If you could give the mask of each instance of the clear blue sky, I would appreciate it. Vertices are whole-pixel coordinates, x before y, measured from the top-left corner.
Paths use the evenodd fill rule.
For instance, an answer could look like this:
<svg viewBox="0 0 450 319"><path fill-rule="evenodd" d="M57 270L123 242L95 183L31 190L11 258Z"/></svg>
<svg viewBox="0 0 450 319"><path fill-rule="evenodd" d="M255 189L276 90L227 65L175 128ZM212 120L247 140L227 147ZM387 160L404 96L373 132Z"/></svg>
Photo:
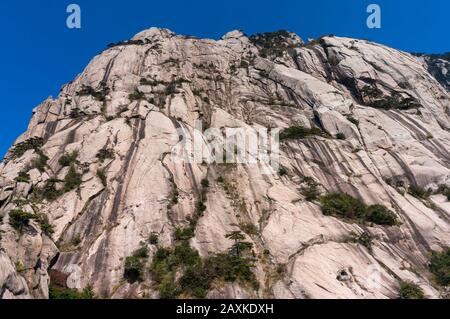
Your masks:
<svg viewBox="0 0 450 319"><path fill-rule="evenodd" d="M450 0L338 0L313 0L309 1L293 0L224 1L202 0L195 1L131 0L122 1L110 0L1 0L0 5L0 21L1 43L0 58L2 75L0 79L0 159L14 141L26 128L33 108L50 95L56 96L61 86L71 80L82 71L91 58L103 50L108 43L128 39L138 32L152 26L165 27L182 34L213 38L219 38L229 30L240 28L248 34L285 29L295 32L305 40L327 34L363 38L408 51L435 53L450 51L448 15L450 11ZM80 4L82 11L82 30L70 30L66 28L66 7L71 3ZM382 29L376 30L366 28L366 6L371 3L380 4L382 9Z"/></svg>

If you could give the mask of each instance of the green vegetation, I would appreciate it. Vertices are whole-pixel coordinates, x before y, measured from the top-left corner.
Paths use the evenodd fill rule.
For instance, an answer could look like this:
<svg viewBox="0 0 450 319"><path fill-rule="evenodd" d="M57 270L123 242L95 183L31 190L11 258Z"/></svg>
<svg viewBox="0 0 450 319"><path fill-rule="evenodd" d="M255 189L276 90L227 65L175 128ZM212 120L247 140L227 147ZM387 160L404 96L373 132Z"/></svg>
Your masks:
<svg viewBox="0 0 450 319"><path fill-rule="evenodd" d="M70 167L68 172L64 180L64 190L65 192L69 192L76 189L81 185L82 181L82 176L79 172L78 174L76 167L73 163Z"/></svg>
<svg viewBox="0 0 450 319"><path fill-rule="evenodd" d="M63 192L57 188L57 184L61 182L60 181L56 179L48 179L42 189L36 190L36 195L41 196L45 199L49 201L53 201L57 199L58 197L62 195Z"/></svg>
<svg viewBox="0 0 450 319"><path fill-rule="evenodd" d="M57 285L51 283L49 286L49 299L82 299L80 300L94 299L96 298L91 286L89 286L84 289L80 292L76 290L67 288L65 287L61 287Z"/></svg>
<svg viewBox="0 0 450 319"><path fill-rule="evenodd" d="M373 101L373 100L381 97L383 93L382 91L375 86L365 85L360 91L360 93L361 95L369 100L369 103Z"/></svg>
<svg viewBox="0 0 450 319"><path fill-rule="evenodd" d="M365 217L366 220L375 224L382 225L388 225L392 226L397 224L397 218L388 208L383 205L375 204L377 205L372 205L367 207L367 211Z"/></svg>
<svg viewBox="0 0 450 319"><path fill-rule="evenodd" d="M107 185L107 178L104 167L103 169L98 169L96 174L97 176L100 180L103 186L106 187Z"/></svg>
<svg viewBox="0 0 450 319"><path fill-rule="evenodd" d="M408 192L413 196L420 199L428 199L431 194L431 190L425 190L425 189L415 185L411 185L409 188Z"/></svg>
<svg viewBox="0 0 450 319"><path fill-rule="evenodd" d="M189 225L189 226L181 228L176 228L174 236L176 240L181 241L185 241L190 239L194 237L195 235L195 227L194 227L191 225Z"/></svg>
<svg viewBox="0 0 450 319"><path fill-rule="evenodd" d="M377 108L388 110L392 109L405 110L413 108L419 108L420 105L414 98L410 97L405 98L401 96L398 92L393 92L392 95L383 97L383 92L376 87L367 85L363 87L360 91L361 95L366 98L368 105L372 107Z"/></svg>
<svg viewBox="0 0 450 319"><path fill-rule="evenodd" d="M140 80L140 84L144 86L150 86L154 87L159 85L162 84L164 85L166 83L163 81L152 79L141 78Z"/></svg>
<svg viewBox="0 0 450 319"><path fill-rule="evenodd" d="M175 239L179 241L185 241L190 239L195 236L195 230L199 220L203 215L207 208L205 204L207 197L207 192L209 188L209 180L205 178L201 182L201 186L202 186L199 197L196 203L196 208L195 212L193 216L189 218L189 224L188 226L176 228L174 235Z"/></svg>
<svg viewBox="0 0 450 319"><path fill-rule="evenodd" d="M312 136L320 136L324 137L328 135L325 133L318 128L313 128L309 129L302 126L293 126L283 130L280 134L280 140L295 139L301 139L306 138Z"/></svg>
<svg viewBox="0 0 450 319"><path fill-rule="evenodd" d="M140 40L132 40L120 41L115 43L111 43L107 45L107 49L112 48L120 46L137 45L143 45L146 43L148 43L148 39L145 43L144 41L139 39Z"/></svg>
<svg viewBox="0 0 450 319"><path fill-rule="evenodd" d="M239 225L240 229L245 233L251 236L253 235L257 235L258 233L258 229L254 224L250 223L243 223Z"/></svg>
<svg viewBox="0 0 450 319"><path fill-rule="evenodd" d="M374 205L368 206L358 199L343 193L332 193L322 197L321 201L322 203L322 211L324 215L337 217L360 222L362 223L369 222L380 225L385 225L392 226L398 223L396 215L392 212L382 205Z"/></svg>
<svg viewBox="0 0 450 319"><path fill-rule="evenodd" d="M15 268L17 273L22 274L24 274L26 271L26 269L23 264L19 261L18 260L15 264Z"/></svg>
<svg viewBox="0 0 450 319"><path fill-rule="evenodd" d="M447 200L450 201L450 187L449 187L445 185L440 185L437 191L438 194L441 194L447 197Z"/></svg>
<svg viewBox="0 0 450 319"><path fill-rule="evenodd" d="M31 138L14 146L11 151L11 156L14 160L15 159L19 158L24 155L26 151L30 150L34 150L37 151L43 146L44 142L45 141L41 138Z"/></svg>
<svg viewBox="0 0 450 319"><path fill-rule="evenodd" d="M229 282L239 282L242 284L249 284L256 289L258 287L258 283L252 271L254 259L242 257L244 253L252 248L251 244L242 242L243 235L241 234L238 239L228 253L215 254L204 259L201 258L196 250L192 249L185 241L172 249L163 248L159 248L155 254L150 269L152 277L160 293L160 297L164 299L170 299L182 297L205 298L214 280L220 279ZM236 244L241 248L240 253L236 255ZM182 273L180 278L176 281L176 274ZM232 237L236 237L235 233Z"/></svg>
<svg viewBox="0 0 450 319"><path fill-rule="evenodd" d="M9 223L12 227L20 232L22 232L24 228L28 226L30 221L31 220L36 218L36 215L31 213L26 212L19 209L15 209L10 211L9 216Z"/></svg>
<svg viewBox="0 0 450 319"><path fill-rule="evenodd" d="M312 202L318 199L320 195L318 188L319 185L310 177L305 177L303 181L307 186L302 188L302 193L305 197L305 200Z"/></svg>
<svg viewBox="0 0 450 319"><path fill-rule="evenodd" d="M152 245L157 245L159 240L158 235L155 233L151 233L149 237L149 243Z"/></svg>
<svg viewBox="0 0 450 319"><path fill-rule="evenodd" d="M79 96L91 96L98 101L104 102L106 99L106 97L109 93L109 88L103 85L102 84L100 90L96 90L90 86L83 86L81 90L77 92L78 97Z"/></svg>
<svg viewBox="0 0 450 319"><path fill-rule="evenodd" d="M54 226L51 224L50 224L47 216L43 214L39 214L41 215L35 215L36 217L36 221L38 222L43 233L50 237L51 237L52 234L54 234Z"/></svg>
<svg viewBox="0 0 450 319"><path fill-rule="evenodd" d="M138 281L142 281L144 272L145 261L148 257L148 250L146 247L142 247L134 252L133 255L126 258L125 265L124 277L128 282L133 283Z"/></svg>
<svg viewBox="0 0 450 319"><path fill-rule="evenodd" d="M35 168L37 169L41 172L45 172L46 168L48 167L47 163L49 159L41 150L36 150L38 157L34 159L33 160L31 164L31 168Z"/></svg>
<svg viewBox="0 0 450 319"><path fill-rule="evenodd" d="M32 213L29 213L19 209L15 209L10 211L9 216L9 222L12 227L21 233L25 227L29 226L30 220L35 220L39 224L41 229L46 235L51 236L54 232L53 226L49 222L47 216L42 214L40 215Z"/></svg>
<svg viewBox="0 0 450 319"><path fill-rule="evenodd" d="M350 115L348 115L347 118L350 122L357 126L359 126L359 122L360 124L359 120L358 120L352 116Z"/></svg>
<svg viewBox="0 0 450 319"><path fill-rule="evenodd" d="M263 33L254 35L250 37L250 41L259 49L261 56L265 58L270 56L281 57L283 56L284 52L291 48L299 47L301 44L294 44L291 34L285 30L278 30L280 31Z"/></svg>
<svg viewBox="0 0 450 319"><path fill-rule="evenodd" d="M209 180L205 178L205 180L204 178L201 182L202 187L205 189L209 188Z"/></svg>
<svg viewBox="0 0 450 319"><path fill-rule="evenodd" d="M336 139L343 140L347 139L346 138L345 134L340 132L336 134Z"/></svg>
<svg viewBox="0 0 450 319"><path fill-rule="evenodd" d="M100 161L102 164L105 160L110 159L114 159L115 157L114 151L111 149L104 148L104 149L99 150L96 156Z"/></svg>
<svg viewBox="0 0 450 319"><path fill-rule="evenodd" d="M77 162L78 152L79 151L74 151L70 153L65 153L58 161L60 165L64 167L68 167Z"/></svg>
<svg viewBox="0 0 450 319"><path fill-rule="evenodd" d="M282 166L280 166L278 173L280 177L288 175L288 172L286 168Z"/></svg>
<svg viewBox="0 0 450 319"><path fill-rule="evenodd" d="M369 233L365 231L364 232L360 234L352 233L348 239L349 242L357 243L362 245L364 246L370 251L372 250L372 246L373 238L370 233Z"/></svg>
<svg viewBox="0 0 450 319"><path fill-rule="evenodd" d="M20 171L18 175L15 180L17 181L15 182L22 183L26 183L30 182L30 177L28 173L23 171Z"/></svg>
<svg viewBox="0 0 450 319"><path fill-rule="evenodd" d="M72 243L74 246L78 246L82 241L81 237L79 234L77 235L73 238Z"/></svg>
<svg viewBox="0 0 450 319"><path fill-rule="evenodd" d="M398 298L401 299L426 299L426 298L423 291L418 285L411 282L401 282L400 285Z"/></svg>
<svg viewBox="0 0 450 319"><path fill-rule="evenodd" d="M131 101L135 101L144 100L146 98L144 93L136 89L133 93L129 94L129 100Z"/></svg>
<svg viewBox="0 0 450 319"><path fill-rule="evenodd" d="M450 283L450 247L446 247L442 252L433 252L431 257L430 264L430 270L434 275L436 280L440 285L444 286L448 286Z"/></svg>

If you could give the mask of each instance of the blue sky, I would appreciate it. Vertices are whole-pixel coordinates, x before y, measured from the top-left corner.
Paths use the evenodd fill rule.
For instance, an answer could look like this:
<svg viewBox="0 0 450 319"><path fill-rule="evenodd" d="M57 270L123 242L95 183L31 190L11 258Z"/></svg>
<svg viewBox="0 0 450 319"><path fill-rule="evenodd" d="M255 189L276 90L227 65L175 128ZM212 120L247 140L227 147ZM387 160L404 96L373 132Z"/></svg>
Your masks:
<svg viewBox="0 0 450 319"><path fill-rule="evenodd" d="M450 51L448 16L450 9L450 0L430 0L426 1L412 0L314 0L310 1L290 0L252 1L238 0L217 1L205 0L192 1L110 0L1 0L0 5L0 28L2 45L0 56L2 74L0 81L0 158L20 134L26 129L33 108L50 95L56 96L61 86L74 78L86 66L90 59L103 50L108 43L127 39L142 30L152 26L165 27L182 34L213 38L219 38L228 31L240 28L248 34L285 29L295 32L305 40L327 34L367 39L407 51L437 53ZM82 27L79 31L66 28L66 7L72 3L80 4L82 11ZM366 28L366 8L371 3L378 3L382 9L382 28L377 30Z"/></svg>

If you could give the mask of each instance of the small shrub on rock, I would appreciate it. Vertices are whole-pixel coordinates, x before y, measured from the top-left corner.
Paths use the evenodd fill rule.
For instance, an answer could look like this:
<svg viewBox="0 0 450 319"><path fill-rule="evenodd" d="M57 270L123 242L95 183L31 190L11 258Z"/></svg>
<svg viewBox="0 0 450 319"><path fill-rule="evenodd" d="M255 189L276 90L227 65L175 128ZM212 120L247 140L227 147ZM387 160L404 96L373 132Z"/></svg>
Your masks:
<svg viewBox="0 0 450 319"><path fill-rule="evenodd" d="M434 275L438 283L443 286L448 286L450 283L450 248L448 247L441 252L433 252L431 257L430 264L430 270Z"/></svg>
<svg viewBox="0 0 450 319"><path fill-rule="evenodd" d="M32 149L36 151L40 149L43 145L45 141L41 138L31 138L14 146L11 151L11 157L14 159L19 158L25 154L25 152Z"/></svg>
<svg viewBox="0 0 450 319"><path fill-rule="evenodd" d="M59 164L64 167L68 167L71 165L76 163L78 155L78 151L74 151L70 153L65 153L59 160Z"/></svg>
<svg viewBox="0 0 450 319"><path fill-rule="evenodd" d="M301 139L306 138L312 136L326 136L326 135L323 131L318 128L306 128L302 126L293 126L283 130L280 134L280 140L297 139Z"/></svg>
<svg viewBox="0 0 450 319"><path fill-rule="evenodd" d="M79 172L78 174L76 167L73 163L70 167L68 172L64 180L64 190L65 192L69 192L76 189L81 185L82 181L82 176Z"/></svg>
<svg viewBox="0 0 450 319"><path fill-rule="evenodd" d="M30 182L30 177L28 173L23 171L20 171L18 175L15 180L17 181L15 182L22 183L26 183Z"/></svg>
<svg viewBox="0 0 450 319"><path fill-rule="evenodd" d="M148 258L148 250L146 247L142 247L134 252L132 256L127 257L125 263L124 277L128 282L133 283L137 281L142 281L144 272L145 264L145 259Z"/></svg>
<svg viewBox="0 0 450 319"><path fill-rule="evenodd" d="M431 191L428 190L428 191L421 187L415 185L411 185L409 188L409 193L415 197L421 199L428 199L431 194Z"/></svg>
<svg viewBox="0 0 450 319"><path fill-rule="evenodd" d="M397 217L386 207L382 205L372 205L368 207L366 215L366 220L375 224L382 225L387 225L392 226L397 224Z"/></svg>
<svg viewBox="0 0 450 319"><path fill-rule="evenodd" d="M111 149L104 148L104 149L99 150L96 156L100 161L102 164L105 160L110 159L114 159L115 157L114 151Z"/></svg>
<svg viewBox="0 0 450 319"><path fill-rule="evenodd" d="M399 294L399 299L426 299L425 295L422 289L416 284L409 282L402 282L400 283Z"/></svg>
<svg viewBox="0 0 450 319"><path fill-rule="evenodd" d="M9 222L12 227L20 232L22 232L24 228L28 226L31 219L36 219L36 215L31 213L26 212L19 209L15 209L10 211L9 216Z"/></svg>
<svg viewBox="0 0 450 319"><path fill-rule="evenodd" d="M322 203L322 211L324 215L337 217L361 222L363 223L368 222L380 225L385 225L392 226L398 223L396 215L383 205L374 205L368 206L360 200L344 193L332 193L322 197L321 201Z"/></svg>

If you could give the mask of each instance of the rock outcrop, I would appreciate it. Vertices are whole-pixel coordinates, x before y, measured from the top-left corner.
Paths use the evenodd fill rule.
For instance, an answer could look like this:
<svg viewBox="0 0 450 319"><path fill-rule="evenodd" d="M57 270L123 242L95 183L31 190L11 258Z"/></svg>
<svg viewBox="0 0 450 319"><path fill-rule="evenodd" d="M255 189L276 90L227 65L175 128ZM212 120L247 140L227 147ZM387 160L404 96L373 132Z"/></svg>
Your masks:
<svg viewBox="0 0 450 319"><path fill-rule="evenodd" d="M132 40L112 45L94 59L74 81L64 86L57 98L49 98L34 109L28 129L16 142L0 165L0 298L49 298L50 272L66 274L68 288L80 290L90 286L97 295L107 298L159 298L161 293L149 269L158 247L174 247L181 238L173 235L197 217L193 234L184 240L204 258L227 251L234 243L225 236L240 229L252 246L255 264L252 270L258 285L249 286L238 280L216 280L208 291L208 298L397 298L400 281L416 283L430 299L442 297L443 288L435 283L428 267L431 251L440 251L450 244L450 202L439 190L450 186L450 94L428 71L425 61L410 54L367 41L329 36L306 44L296 35L286 32L270 33L249 37L238 31L230 32L218 41L179 36L168 30L152 28L137 34ZM277 128L301 127L322 132L299 139L283 139L280 148L280 171L273 170L263 163L241 164L187 163L174 161L170 154L180 141L179 132L192 137L198 119L208 128L240 127ZM305 190L312 189L322 195L334 192L346 193L369 205L382 204L394 213L399 222L390 226L345 219L323 214L319 198L308 198ZM140 280L124 280L126 259L142 246L148 249ZM357 239L363 235L370 237L370 244ZM198 214L200 197L203 207Z"/></svg>
<svg viewBox="0 0 450 319"><path fill-rule="evenodd" d="M448 90L450 89L450 52L445 54L434 54L430 55L422 54L416 54L421 58L427 63L429 72Z"/></svg>

